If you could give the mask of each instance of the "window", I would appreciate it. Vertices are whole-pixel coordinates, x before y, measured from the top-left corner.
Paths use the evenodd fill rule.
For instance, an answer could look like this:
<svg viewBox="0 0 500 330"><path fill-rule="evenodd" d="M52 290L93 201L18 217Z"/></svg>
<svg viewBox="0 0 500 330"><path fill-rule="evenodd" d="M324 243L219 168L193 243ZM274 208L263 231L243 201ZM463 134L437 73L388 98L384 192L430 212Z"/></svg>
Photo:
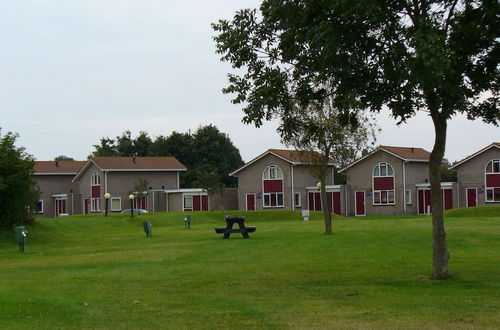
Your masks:
<svg viewBox="0 0 500 330"><path fill-rule="evenodd" d="M498 159L494 159L489 162L486 167L486 174L489 174L500 173L500 160Z"/></svg>
<svg viewBox="0 0 500 330"><path fill-rule="evenodd" d="M294 199L294 206L297 207L301 207L301 196L300 192L295 192Z"/></svg>
<svg viewBox="0 0 500 330"><path fill-rule="evenodd" d="M263 180L263 207L284 207L283 188L283 172L278 166L274 165L267 166L264 171L262 176Z"/></svg>
<svg viewBox="0 0 500 330"><path fill-rule="evenodd" d="M184 210L187 211L192 210L193 208L193 200L192 195L188 195L184 196Z"/></svg>
<svg viewBox="0 0 500 330"><path fill-rule="evenodd" d="M40 214L44 212L43 209L43 200L38 200L36 205L35 208L35 213Z"/></svg>
<svg viewBox="0 0 500 330"><path fill-rule="evenodd" d="M283 193L267 193L265 194L264 195L264 207L283 207Z"/></svg>
<svg viewBox="0 0 500 330"><path fill-rule="evenodd" d="M94 186L99 186L100 184L100 178L98 174L99 173L94 172L92 175L91 180L91 185Z"/></svg>
<svg viewBox="0 0 500 330"><path fill-rule="evenodd" d="M393 167L389 164L385 162L381 162L375 166L372 173L373 191L373 205L395 205L395 193L394 172ZM410 199L409 199L411 204L411 198Z"/></svg>
<svg viewBox="0 0 500 330"><path fill-rule="evenodd" d="M274 165L271 165L266 168L263 173L263 179L266 180L270 180L283 179L283 175L282 170L278 167Z"/></svg>
<svg viewBox="0 0 500 330"><path fill-rule="evenodd" d="M111 200L111 211L121 211L121 198L119 197L112 197Z"/></svg>
<svg viewBox="0 0 500 330"><path fill-rule="evenodd" d="M101 208L100 207L100 198L92 198L91 201L91 212L99 212Z"/></svg>
<svg viewBox="0 0 500 330"><path fill-rule="evenodd" d="M500 202L500 187L498 188L486 188L486 202Z"/></svg>
<svg viewBox="0 0 500 330"><path fill-rule="evenodd" d="M405 193L406 204L412 204L411 195L411 190L407 189Z"/></svg>
<svg viewBox="0 0 500 330"><path fill-rule="evenodd" d="M493 159L488 162L485 169L485 202L500 202L500 159Z"/></svg>

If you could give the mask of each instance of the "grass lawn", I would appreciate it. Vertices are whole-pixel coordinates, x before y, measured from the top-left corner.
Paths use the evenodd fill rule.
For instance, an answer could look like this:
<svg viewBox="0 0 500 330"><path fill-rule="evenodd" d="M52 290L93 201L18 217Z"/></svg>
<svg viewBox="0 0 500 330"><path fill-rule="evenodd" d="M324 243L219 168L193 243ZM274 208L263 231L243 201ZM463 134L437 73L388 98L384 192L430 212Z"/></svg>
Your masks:
<svg viewBox="0 0 500 330"><path fill-rule="evenodd" d="M451 280L430 282L432 243L430 217L335 218L333 235L325 235L320 213L313 213L311 221L303 223L299 212L283 211L248 212L237 211L230 214L246 216L246 224L258 226L248 241L235 233L226 241L212 229L224 225L222 214L214 212L193 212L192 230L184 230L183 213L148 214L133 218L123 215L113 215L108 218L98 215L65 217L56 219L40 219L30 230L25 254L19 253L12 232L0 232L0 328L295 328L497 328L500 322L500 208L493 212L453 213L446 220L449 247L452 257L450 264ZM148 239L141 228L143 219L153 223L153 237Z"/></svg>

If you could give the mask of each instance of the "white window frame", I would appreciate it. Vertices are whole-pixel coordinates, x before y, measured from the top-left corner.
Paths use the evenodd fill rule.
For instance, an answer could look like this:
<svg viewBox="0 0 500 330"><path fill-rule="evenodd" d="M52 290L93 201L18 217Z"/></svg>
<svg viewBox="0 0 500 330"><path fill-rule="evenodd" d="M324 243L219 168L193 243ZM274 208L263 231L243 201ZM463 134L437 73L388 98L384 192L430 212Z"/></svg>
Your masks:
<svg viewBox="0 0 500 330"><path fill-rule="evenodd" d="M294 195L294 207L298 207L300 208L302 207L301 202L302 201L301 197L301 193L299 192L295 192ZM297 202L298 200L298 204Z"/></svg>
<svg viewBox="0 0 500 330"><path fill-rule="evenodd" d="M120 211L122 210L121 205L121 197L111 197L110 202L110 207L111 211ZM118 200L119 202L119 207L118 209L114 209L113 206L113 200Z"/></svg>
<svg viewBox="0 0 500 330"><path fill-rule="evenodd" d="M101 198L91 198L90 201L90 212L100 212L101 210Z"/></svg>
<svg viewBox="0 0 500 330"><path fill-rule="evenodd" d="M485 192L484 196L485 200L485 203L496 203L500 202L500 199L495 200L495 189L500 189L500 187L491 187L487 186L487 175L492 174L500 174L500 159L492 159L486 164L485 169L485 174L484 178L485 182ZM488 192L491 191L491 199L488 198ZM496 165L496 170L495 168Z"/></svg>
<svg viewBox="0 0 500 330"><path fill-rule="evenodd" d="M263 207L266 208L271 208L284 207L284 193L282 192L278 193L264 193L263 196ZM273 197L273 195L275 195L276 201L276 205L271 205L271 200ZM268 196L269 201L269 205L266 205L266 196ZM278 196L281 195L281 204L277 203L279 202L279 200Z"/></svg>
<svg viewBox="0 0 500 330"><path fill-rule="evenodd" d="M405 195L406 203L407 205L411 205L412 203L412 194L411 189L406 189Z"/></svg>
<svg viewBox="0 0 500 330"><path fill-rule="evenodd" d="M395 183L395 173L394 169L392 165L386 162L380 162L373 168L372 173L372 206L381 206L394 205L396 204ZM375 178L379 178L382 177L393 177L393 190L375 190L374 185ZM385 203L382 203L382 193L385 192L387 198ZM389 203L389 194L392 193L393 197L393 201ZM375 197L378 193L379 197L379 202L377 202ZM385 171L385 175L381 175L382 169L386 170ZM392 173L390 176L388 173L390 168ZM366 200L365 203L366 205Z"/></svg>
<svg viewBox="0 0 500 330"><path fill-rule="evenodd" d="M496 174L500 173L500 159L491 159L487 164L485 168L485 174ZM497 166L498 171L495 171L495 163ZM488 168L490 165L491 164L491 171L489 171L490 169Z"/></svg>
<svg viewBox="0 0 500 330"><path fill-rule="evenodd" d="M36 214L43 214L44 212L44 201L41 199L36 203L41 202L41 206L40 211L37 211Z"/></svg>
<svg viewBox="0 0 500 330"><path fill-rule="evenodd" d="M269 165L264 169L262 177L263 180L283 180L283 172L280 167L279 167L276 165Z"/></svg>
<svg viewBox="0 0 500 330"><path fill-rule="evenodd" d="M97 172L93 172L91 178L91 186L100 186L100 177L98 173Z"/></svg>
<svg viewBox="0 0 500 330"><path fill-rule="evenodd" d="M182 205L183 203L183 211L193 211L193 195L187 194L185 195L183 195L182 200L183 200ZM191 199L191 206L190 208L186 208L186 202L185 204L186 199Z"/></svg>

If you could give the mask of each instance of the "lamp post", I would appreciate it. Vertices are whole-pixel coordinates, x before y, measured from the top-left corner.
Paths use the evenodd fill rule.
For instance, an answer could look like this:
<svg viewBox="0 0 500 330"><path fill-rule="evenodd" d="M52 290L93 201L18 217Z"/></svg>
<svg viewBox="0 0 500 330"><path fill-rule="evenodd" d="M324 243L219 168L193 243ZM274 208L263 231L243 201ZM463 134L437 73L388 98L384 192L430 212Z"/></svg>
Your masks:
<svg viewBox="0 0 500 330"><path fill-rule="evenodd" d="M131 214L132 218L134 216L134 212L133 201L135 196L132 194L129 195L129 196L131 207Z"/></svg>
<svg viewBox="0 0 500 330"><path fill-rule="evenodd" d="M106 193L104 194L105 202L105 217L109 216L108 215L109 200L111 196L111 194L110 193Z"/></svg>

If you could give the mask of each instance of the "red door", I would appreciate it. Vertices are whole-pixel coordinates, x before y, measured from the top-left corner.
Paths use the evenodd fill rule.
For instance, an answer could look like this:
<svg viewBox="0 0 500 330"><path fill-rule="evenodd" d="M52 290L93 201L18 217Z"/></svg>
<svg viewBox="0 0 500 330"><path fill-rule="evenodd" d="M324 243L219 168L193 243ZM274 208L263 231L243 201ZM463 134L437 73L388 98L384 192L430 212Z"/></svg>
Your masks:
<svg viewBox="0 0 500 330"><path fill-rule="evenodd" d="M246 209L250 211L256 210L255 209L255 194L247 194L246 197Z"/></svg>
<svg viewBox="0 0 500 330"><path fill-rule="evenodd" d="M427 214L431 214L432 212L432 208L431 191L429 190L425 190L424 193L424 213Z"/></svg>
<svg viewBox="0 0 500 330"><path fill-rule="evenodd" d="M443 197L443 206L444 210L452 209L453 207L453 200L452 189L442 189Z"/></svg>
<svg viewBox="0 0 500 330"><path fill-rule="evenodd" d="M477 205L477 189L475 188L467 188L467 207L476 207Z"/></svg>
<svg viewBox="0 0 500 330"><path fill-rule="evenodd" d="M57 217L61 214L66 214L66 200L55 200L55 216Z"/></svg>
<svg viewBox="0 0 500 330"><path fill-rule="evenodd" d="M83 206L84 210L84 214L88 214L89 212L89 208L90 200L87 198L88 199L84 199Z"/></svg>
<svg viewBox="0 0 500 330"><path fill-rule="evenodd" d="M357 216L361 216L365 215L365 192L363 191L356 191L355 194L355 215Z"/></svg>
<svg viewBox="0 0 500 330"><path fill-rule="evenodd" d="M208 211L208 196L206 195L202 196L201 197L201 203L202 203L201 207L202 211Z"/></svg>
<svg viewBox="0 0 500 330"><path fill-rule="evenodd" d="M193 211L200 211L201 209L200 196L194 196L192 197L193 207Z"/></svg>
<svg viewBox="0 0 500 330"><path fill-rule="evenodd" d="M333 213L340 215L341 213L341 207L340 192L333 192L332 195L332 209Z"/></svg>

